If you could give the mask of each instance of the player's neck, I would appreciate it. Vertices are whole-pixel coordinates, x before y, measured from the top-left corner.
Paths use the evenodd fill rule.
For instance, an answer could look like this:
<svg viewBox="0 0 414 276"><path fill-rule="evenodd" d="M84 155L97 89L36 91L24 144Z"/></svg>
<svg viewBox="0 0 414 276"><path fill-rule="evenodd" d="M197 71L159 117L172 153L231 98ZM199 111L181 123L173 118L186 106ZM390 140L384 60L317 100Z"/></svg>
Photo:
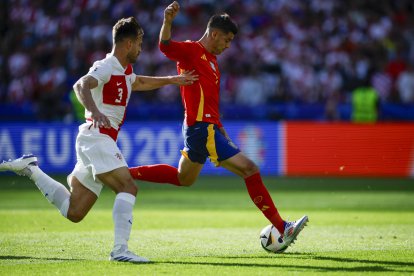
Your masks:
<svg viewBox="0 0 414 276"><path fill-rule="evenodd" d="M207 32L203 35L203 36L198 42L210 53L212 54L212 49L210 45Z"/></svg>
<svg viewBox="0 0 414 276"><path fill-rule="evenodd" d="M122 55L122 51L119 50L118 51L116 47L114 49L113 47L111 54L118 59L119 62L123 68L126 68L129 64L128 60L127 60L126 56Z"/></svg>

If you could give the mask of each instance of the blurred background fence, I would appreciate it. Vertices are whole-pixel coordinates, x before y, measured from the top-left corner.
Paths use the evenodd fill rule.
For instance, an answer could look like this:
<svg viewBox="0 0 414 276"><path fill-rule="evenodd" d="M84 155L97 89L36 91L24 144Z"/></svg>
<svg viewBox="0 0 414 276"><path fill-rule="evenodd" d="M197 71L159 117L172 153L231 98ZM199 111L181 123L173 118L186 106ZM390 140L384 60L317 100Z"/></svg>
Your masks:
<svg viewBox="0 0 414 276"><path fill-rule="evenodd" d="M229 122L225 128L241 150L260 166L262 174L276 176L296 176L359 177L363 176L380 177L414 177L414 123L393 123L364 125L341 123L285 122L287 123L265 122L248 123L244 122ZM71 171L76 161L74 144L78 126L74 124L40 123L33 124L15 123L5 123L0 126L0 159L17 158L23 153L33 153L37 155L42 168L51 173L67 173ZM166 163L176 166L180 157L179 150L183 148L180 123L168 122L126 123L117 140L130 167L145 164ZM221 168L217 169L208 161L202 172L207 175L229 175L227 171Z"/></svg>

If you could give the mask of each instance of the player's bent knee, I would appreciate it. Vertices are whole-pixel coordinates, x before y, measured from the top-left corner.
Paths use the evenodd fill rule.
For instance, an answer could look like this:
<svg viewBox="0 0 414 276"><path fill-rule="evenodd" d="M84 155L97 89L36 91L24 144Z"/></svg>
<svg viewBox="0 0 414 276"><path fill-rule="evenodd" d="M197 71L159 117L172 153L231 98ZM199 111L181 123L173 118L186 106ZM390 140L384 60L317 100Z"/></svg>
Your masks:
<svg viewBox="0 0 414 276"><path fill-rule="evenodd" d="M180 180L180 186L186 187L190 187L191 186L194 184L194 180L193 182L187 182L189 181L185 182L181 182Z"/></svg>
<svg viewBox="0 0 414 276"><path fill-rule="evenodd" d="M135 196L137 195L138 191L138 187L134 184L130 184L129 186L128 184L122 192L130 193L131 194Z"/></svg>
<svg viewBox="0 0 414 276"><path fill-rule="evenodd" d="M254 162L251 161L246 163L243 170L246 175L252 175L258 172L259 172L259 168L258 167Z"/></svg>
<svg viewBox="0 0 414 276"><path fill-rule="evenodd" d="M192 186L195 182L197 178L191 177L182 177L185 175L178 175L178 179L179 179L180 186L187 187Z"/></svg>
<svg viewBox="0 0 414 276"><path fill-rule="evenodd" d="M83 220L83 218L87 215L79 212L68 210L67 216L68 217L66 218L72 222L77 223Z"/></svg>

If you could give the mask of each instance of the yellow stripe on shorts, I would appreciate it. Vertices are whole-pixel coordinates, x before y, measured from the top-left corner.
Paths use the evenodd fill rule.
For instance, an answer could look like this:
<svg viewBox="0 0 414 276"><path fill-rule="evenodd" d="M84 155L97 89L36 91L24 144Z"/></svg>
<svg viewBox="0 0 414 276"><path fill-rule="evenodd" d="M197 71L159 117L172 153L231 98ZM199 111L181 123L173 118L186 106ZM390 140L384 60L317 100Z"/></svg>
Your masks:
<svg viewBox="0 0 414 276"><path fill-rule="evenodd" d="M218 166L219 165L217 152L216 150L215 141L215 137L214 124L209 124L208 129L207 145L207 149L209 153L209 157L212 163L216 166Z"/></svg>

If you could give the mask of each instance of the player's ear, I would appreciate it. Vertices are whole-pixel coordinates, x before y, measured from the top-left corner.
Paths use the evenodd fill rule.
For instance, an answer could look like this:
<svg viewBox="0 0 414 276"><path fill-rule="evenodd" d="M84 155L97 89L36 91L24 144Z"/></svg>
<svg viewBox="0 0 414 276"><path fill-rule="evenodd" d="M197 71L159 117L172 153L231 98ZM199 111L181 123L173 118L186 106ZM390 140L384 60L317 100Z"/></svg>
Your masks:
<svg viewBox="0 0 414 276"><path fill-rule="evenodd" d="M128 38L126 41L126 46L128 50L131 49L133 41L132 43L132 39Z"/></svg>
<svg viewBox="0 0 414 276"><path fill-rule="evenodd" d="M218 30L216 29L211 29L211 37L214 39L216 39L218 35Z"/></svg>

